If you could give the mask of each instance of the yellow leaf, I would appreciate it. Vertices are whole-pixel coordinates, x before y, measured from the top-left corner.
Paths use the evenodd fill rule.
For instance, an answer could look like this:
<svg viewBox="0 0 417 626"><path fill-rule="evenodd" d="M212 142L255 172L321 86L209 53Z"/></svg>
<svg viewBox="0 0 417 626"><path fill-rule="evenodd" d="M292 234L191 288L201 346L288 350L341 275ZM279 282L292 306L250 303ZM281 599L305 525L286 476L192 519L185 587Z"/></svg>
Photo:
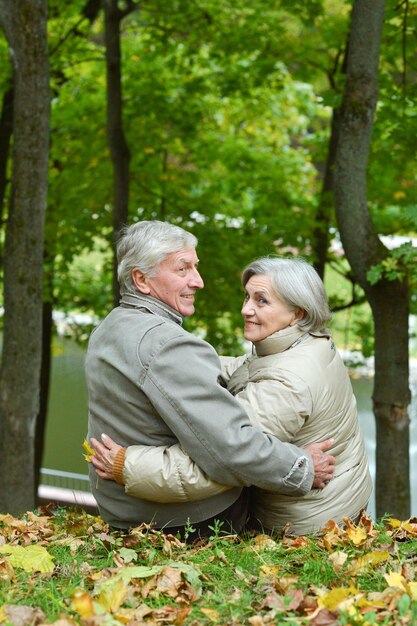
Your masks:
<svg viewBox="0 0 417 626"><path fill-rule="evenodd" d="M365 541L366 541L367 537L367 535L365 531L361 528L353 525L349 526L346 531L347 535L354 545L359 545Z"/></svg>
<svg viewBox="0 0 417 626"><path fill-rule="evenodd" d="M18 545L8 545L6 544L0 547L0 552L7 555L7 560L15 567L21 567L26 571L32 572L51 573L54 569L53 559L46 549L44 547L36 545L30 545L26 547Z"/></svg>
<svg viewBox="0 0 417 626"><path fill-rule="evenodd" d="M275 541L268 535L264 534L258 534L251 540L251 544L255 549L264 550L274 549L277 545Z"/></svg>
<svg viewBox="0 0 417 626"><path fill-rule="evenodd" d="M104 588L101 590L100 594L96 600L99 605L107 612L111 612L113 613L119 609L127 595L129 590L127 586L124 583L122 579L116 576L108 581Z"/></svg>
<svg viewBox="0 0 417 626"><path fill-rule="evenodd" d="M83 454L85 460L89 463L91 462L91 456L95 456L95 450L90 446L89 442L85 439L84 438L83 445L83 449L85 450L85 454Z"/></svg>
<svg viewBox="0 0 417 626"><path fill-rule="evenodd" d="M390 558L388 551L375 551L366 554L354 560L349 564L348 571L349 575L357 575L361 570L368 569L372 566L389 560Z"/></svg>
<svg viewBox="0 0 417 626"><path fill-rule="evenodd" d="M73 595L71 599L71 607L81 618L85 619L95 615L93 600L86 591L76 591Z"/></svg>
<svg viewBox="0 0 417 626"><path fill-rule="evenodd" d="M280 569L280 567L275 565L262 565L260 568L259 574L260 578L274 579L278 576Z"/></svg>
<svg viewBox="0 0 417 626"><path fill-rule="evenodd" d="M385 521L386 522L393 528L400 528L401 526L401 521L398 520L394 518L386 518Z"/></svg>
<svg viewBox="0 0 417 626"><path fill-rule="evenodd" d="M405 586L406 580L400 573L396 572L390 572L392 573L384 574L384 575L389 587L396 587L405 590Z"/></svg>
<svg viewBox="0 0 417 626"><path fill-rule="evenodd" d="M208 608L201 608L200 606L200 611L213 622L214 622L218 621L220 616L219 614L216 610Z"/></svg>
<svg viewBox="0 0 417 626"><path fill-rule="evenodd" d="M417 600L417 582L408 582L406 586L410 596L412 599L413 600Z"/></svg>
<svg viewBox="0 0 417 626"><path fill-rule="evenodd" d="M318 598L317 602L319 608L326 608L331 611L337 610L342 603L345 604L347 600L354 599L356 594L358 594L358 590L354 587L349 587L345 588L336 588Z"/></svg>
<svg viewBox="0 0 417 626"><path fill-rule="evenodd" d="M413 535L417 535L417 524L410 523L409 521L402 523L401 528L408 532L409 534Z"/></svg>

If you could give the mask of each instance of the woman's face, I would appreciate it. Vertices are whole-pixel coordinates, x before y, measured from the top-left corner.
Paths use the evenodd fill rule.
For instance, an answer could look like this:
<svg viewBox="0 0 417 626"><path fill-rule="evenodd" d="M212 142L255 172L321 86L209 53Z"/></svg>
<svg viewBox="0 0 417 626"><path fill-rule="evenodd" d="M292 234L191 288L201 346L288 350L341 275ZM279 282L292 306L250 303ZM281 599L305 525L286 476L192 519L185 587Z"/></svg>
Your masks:
<svg viewBox="0 0 417 626"><path fill-rule="evenodd" d="M241 312L244 320L244 337L248 340L254 342L260 341L272 334L289 326L295 325L302 317L302 312L299 308L293 309L278 298L272 285L270 278L265 275L254 275L247 282L245 288L245 298Z"/></svg>

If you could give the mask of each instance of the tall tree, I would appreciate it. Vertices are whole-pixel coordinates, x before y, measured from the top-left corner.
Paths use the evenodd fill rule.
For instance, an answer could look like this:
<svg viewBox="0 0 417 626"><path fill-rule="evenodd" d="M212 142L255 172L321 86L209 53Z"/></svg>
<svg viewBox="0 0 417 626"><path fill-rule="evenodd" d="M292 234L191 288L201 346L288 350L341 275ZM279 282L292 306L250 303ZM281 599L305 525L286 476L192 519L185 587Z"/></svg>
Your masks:
<svg viewBox="0 0 417 626"><path fill-rule="evenodd" d="M2 477L0 493L0 511L18 514L34 507L34 440L36 417L39 405L39 390L41 355L42 315L42 273L44 224L47 189L50 97L49 92L49 68L47 44L47 0L0 0L0 22L8 42L13 69L14 100L12 172L12 188L6 232L4 268L4 332L2 365L0 372L0 473Z"/></svg>
<svg viewBox="0 0 417 626"><path fill-rule="evenodd" d="M121 22L127 15L138 9L139 5L132 0L127 0L123 9L119 7L118 0L105 0L104 4L105 10L105 35L106 57L107 91L107 128L113 169L114 185L114 198L113 217L114 239L117 240L121 229L127 223L128 215L129 188L130 176L129 168L130 162L130 153L123 127L121 53L120 35ZM117 260L115 255L114 259L113 282L113 299L116 307L119 302L119 285L117 279Z"/></svg>
<svg viewBox="0 0 417 626"><path fill-rule="evenodd" d="M378 516L388 512L402 519L408 518L410 511L409 470L409 426L408 405L410 400L408 338L409 295L406 277L389 280L385 277L372 285L369 279L369 270L386 259L389 253L379 238L371 218L367 202L367 173L369 152L378 92L378 70L380 46L384 19L386 0L355 0L353 7L347 61L346 83L340 113L340 121L334 180L337 220L345 252L356 278L364 290L371 307L375 326L375 372L373 400L377 434L376 474L376 512Z"/></svg>
<svg viewBox="0 0 417 626"><path fill-rule="evenodd" d="M46 268L43 285L42 342L42 349L40 383L40 394L39 411L36 419L35 442L35 472L34 491L36 500L41 477L41 469L43 458L45 432L47 421L51 366L52 341L54 328L53 313L55 304L54 297L54 287L55 257L57 253L57 240L59 236L57 229L56 206L51 203L48 207L44 241L44 268ZM57 41L53 41L49 52L51 64L50 72L51 80L54 84L54 96L58 99L61 88L66 81L62 68L62 63L54 62L54 55L59 56L60 47L65 44L74 47L74 41L87 39L81 27L88 21L89 26L95 21L101 10L101 0L86 0L79 14L74 8L75 23L69 25L63 33L56 35ZM49 2L49 10L55 17L56 21L59 17L59 11ZM52 165L54 170L62 170L58 158ZM70 254L74 256L76 248L73 241ZM90 234L83 228L83 232L88 238ZM54 140L52 136L51 140L50 153ZM0 151L0 172L1 170L1 149ZM67 23L64 16L61 21ZM54 21L51 30L56 25Z"/></svg>

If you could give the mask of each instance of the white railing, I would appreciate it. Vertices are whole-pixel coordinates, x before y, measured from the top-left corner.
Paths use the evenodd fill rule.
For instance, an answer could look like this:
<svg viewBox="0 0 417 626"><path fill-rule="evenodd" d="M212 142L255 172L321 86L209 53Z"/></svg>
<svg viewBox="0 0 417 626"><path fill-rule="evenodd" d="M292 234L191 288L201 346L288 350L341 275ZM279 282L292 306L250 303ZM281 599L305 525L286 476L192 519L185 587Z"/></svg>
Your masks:
<svg viewBox="0 0 417 626"><path fill-rule="evenodd" d="M89 479L87 475L72 472L68 472L60 470L41 468L41 479L38 491L38 495L41 500L49 502L57 502L65 504L75 504L84 507L96 507L96 502L90 490Z"/></svg>

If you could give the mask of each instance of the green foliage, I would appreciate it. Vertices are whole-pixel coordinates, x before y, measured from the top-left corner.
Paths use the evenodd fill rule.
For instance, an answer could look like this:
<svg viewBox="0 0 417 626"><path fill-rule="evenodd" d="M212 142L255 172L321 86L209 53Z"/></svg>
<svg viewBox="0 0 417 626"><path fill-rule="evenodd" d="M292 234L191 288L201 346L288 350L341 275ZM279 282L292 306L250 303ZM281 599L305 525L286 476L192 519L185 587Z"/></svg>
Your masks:
<svg viewBox="0 0 417 626"><path fill-rule="evenodd" d="M196 233L206 287L199 295L197 314L186 326L201 333L223 353L241 351L241 300L240 273L245 264L264 253L292 253L315 259L314 238L318 209L322 206L321 177L327 155L331 107L338 106L344 82L344 58L352 2L345 0L288 1L208 0L201 2L155 0L152 4L145 2L121 22L123 123L131 155L129 219L168 219ZM111 306L113 181L106 126L106 91L103 11L87 14L85 0L68 3L52 0L49 4L49 46L51 57L52 110L49 185L45 259L45 297L56 309L104 316ZM416 88L412 55L417 19L415 4L389 1L381 51L380 92L369 167L368 192L373 222L379 233L409 235L417 230L414 192L417 172L414 142L417 130ZM415 281L412 249L401 248L369 272L369 281L407 277L413 288ZM6 43L0 37L1 93L7 88L11 70ZM348 303L352 293L329 286L333 303L340 308ZM320 226L333 235L335 227L330 197L328 221ZM97 249L104 259L97 268Z"/></svg>
<svg viewBox="0 0 417 626"><path fill-rule="evenodd" d="M417 249L413 245L412 241L408 241L391 250L389 255L380 263L372 267L368 272L367 276L370 283L375 284L381 280L396 281L394 280L402 281L406 279L411 289L411 312L414 313L417 311L415 302L417 297L417 266L416 262L417 256Z"/></svg>

